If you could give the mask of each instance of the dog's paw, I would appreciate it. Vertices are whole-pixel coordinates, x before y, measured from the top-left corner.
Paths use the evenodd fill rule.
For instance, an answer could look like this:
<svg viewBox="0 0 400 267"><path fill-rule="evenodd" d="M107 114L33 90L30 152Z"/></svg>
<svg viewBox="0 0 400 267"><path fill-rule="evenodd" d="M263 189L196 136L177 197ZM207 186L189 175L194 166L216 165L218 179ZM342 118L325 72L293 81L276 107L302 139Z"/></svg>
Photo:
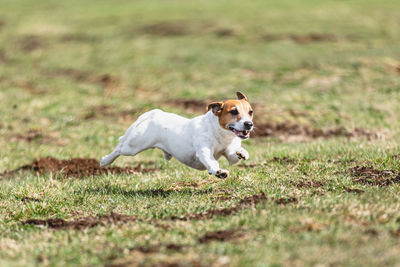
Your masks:
<svg viewBox="0 0 400 267"><path fill-rule="evenodd" d="M250 159L249 158L249 153L244 149L240 149L240 150L236 152L236 156L237 155L239 159L244 160Z"/></svg>
<svg viewBox="0 0 400 267"><path fill-rule="evenodd" d="M216 177L223 179L228 178L229 176L229 171L221 169L222 170L218 170L216 173Z"/></svg>

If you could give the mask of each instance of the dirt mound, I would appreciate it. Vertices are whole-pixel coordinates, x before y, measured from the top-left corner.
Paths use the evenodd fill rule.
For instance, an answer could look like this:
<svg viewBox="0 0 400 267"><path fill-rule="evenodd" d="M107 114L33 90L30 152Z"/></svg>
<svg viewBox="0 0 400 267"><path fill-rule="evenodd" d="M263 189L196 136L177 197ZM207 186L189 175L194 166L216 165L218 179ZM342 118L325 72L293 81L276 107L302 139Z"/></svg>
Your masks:
<svg viewBox="0 0 400 267"><path fill-rule="evenodd" d="M224 242L230 240L239 238L243 236L245 234L238 229L230 229L228 230L221 230L207 233L198 239L198 242L204 244L204 243L208 243L214 241L219 241Z"/></svg>
<svg viewBox="0 0 400 267"><path fill-rule="evenodd" d="M355 182L359 183L372 185L377 186L386 186L390 185L394 183L400 183L400 175L398 171L392 170L378 170L372 167L360 166L355 166L357 167L350 168L349 171Z"/></svg>
<svg viewBox="0 0 400 267"><path fill-rule="evenodd" d="M269 42L283 40L289 40L299 44L306 44L316 42L334 42L338 41L338 37L332 34L320 33L298 34L289 34L277 33L273 34L269 33L271 34L266 34L262 36L262 39Z"/></svg>
<svg viewBox="0 0 400 267"><path fill-rule="evenodd" d="M120 222L124 223L136 221L136 217L132 216L119 214L115 213L110 214L97 217L90 216L84 217L78 219L67 221L63 219L59 218L45 219L47 220L39 219L31 219L23 222L22 225L41 225L46 226L50 228L57 229L75 229L80 230L94 227L100 224L111 224L109 223L115 224Z"/></svg>
<svg viewBox="0 0 400 267"><path fill-rule="evenodd" d="M181 36L186 35L190 33L189 29L186 23L184 22L169 22L165 21L167 22L162 22L151 24L145 25L141 27L140 31L147 34L162 36Z"/></svg>
<svg viewBox="0 0 400 267"><path fill-rule="evenodd" d="M10 175L20 170L30 170L42 174L49 172L56 173L60 173L64 177L73 177L82 178L90 176L102 175L107 174L130 174L140 172L144 173L151 172L157 170L154 168L142 168L140 164L135 167L118 167L114 166L110 167L100 167L99 163L96 159L84 158L73 158L65 160L62 160L50 157L40 158L35 160L30 164L22 166L13 171L7 171L2 175Z"/></svg>
<svg viewBox="0 0 400 267"><path fill-rule="evenodd" d="M252 137L276 137L282 141L304 141L312 139L326 139L334 137L344 137L351 138L364 137L370 140L375 139L381 137L380 133L376 133L365 129L360 128L356 128L352 130L348 130L342 127L327 129L323 130L310 127L310 126L298 124L290 122L274 123L266 122L268 123L258 122L256 121L254 130L251 134Z"/></svg>
<svg viewBox="0 0 400 267"><path fill-rule="evenodd" d="M165 105L177 107L183 109L184 109L189 112L202 114L206 113L208 105L208 104L212 102L210 99L210 101L201 99L171 99L164 102Z"/></svg>

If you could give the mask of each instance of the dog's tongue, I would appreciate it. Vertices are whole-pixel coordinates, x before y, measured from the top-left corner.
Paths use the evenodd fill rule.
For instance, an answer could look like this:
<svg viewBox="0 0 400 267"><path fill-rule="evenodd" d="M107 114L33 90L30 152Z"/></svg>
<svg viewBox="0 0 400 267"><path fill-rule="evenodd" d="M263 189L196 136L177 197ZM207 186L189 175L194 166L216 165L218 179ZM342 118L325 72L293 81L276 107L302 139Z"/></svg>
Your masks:
<svg viewBox="0 0 400 267"><path fill-rule="evenodd" d="M246 136L248 133L248 131L242 131L244 132L240 131L239 131L235 129L231 130L238 136L242 136L240 135Z"/></svg>
<svg viewBox="0 0 400 267"><path fill-rule="evenodd" d="M236 130L236 129L231 130L237 135L238 135L242 132Z"/></svg>

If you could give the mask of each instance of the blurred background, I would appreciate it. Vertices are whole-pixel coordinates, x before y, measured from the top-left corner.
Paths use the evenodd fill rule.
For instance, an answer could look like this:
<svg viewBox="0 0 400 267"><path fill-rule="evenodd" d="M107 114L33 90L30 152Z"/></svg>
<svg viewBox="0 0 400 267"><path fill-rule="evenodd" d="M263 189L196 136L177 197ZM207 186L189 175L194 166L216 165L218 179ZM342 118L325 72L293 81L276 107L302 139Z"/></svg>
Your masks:
<svg viewBox="0 0 400 267"><path fill-rule="evenodd" d="M347 134L358 127L365 132L390 131L392 136L398 129L400 79L399 46L400 19L398 1L318 1L314 0L300 1L183 1L177 0L125 1L121 0L105 1L0 0L0 95L2 119L0 130L2 135L16 142L6 148L15 150L22 138L44 143L46 138L52 139L57 144L78 144L85 141L92 145L108 147L115 139L107 141L107 136L119 134L142 112L155 107L189 116L202 113L208 101L232 98L236 90L244 92L255 106L258 125L269 123L268 129L262 129L267 137L276 128L290 129L310 127L314 130L332 129ZM48 148L52 152L60 152L53 148Z"/></svg>

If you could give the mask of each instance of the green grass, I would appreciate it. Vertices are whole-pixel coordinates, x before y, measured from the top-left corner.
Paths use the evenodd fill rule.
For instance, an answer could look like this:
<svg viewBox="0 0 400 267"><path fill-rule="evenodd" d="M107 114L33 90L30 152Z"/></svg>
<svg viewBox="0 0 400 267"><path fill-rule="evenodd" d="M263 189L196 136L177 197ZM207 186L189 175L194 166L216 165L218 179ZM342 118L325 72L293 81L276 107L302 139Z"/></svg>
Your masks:
<svg viewBox="0 0 400 267"><path fill-rule="evenodd" d="M196 114L165 104L165 100L177 98L218 100L232 98L236 90L244 91L251 102L258 104L254 114L258 122L278 122L288 121L318 129L339 128L360 128L383 134L383 138L332 138L290 142L276 138L259 138L244 142L244 147L250 152L249 167L229 166L221 159L221 165L230 170L231 178L223 181L184 166L175 160L165 162L160 151L146 151L133 158L119 158L115 164L119 166L136 166L138 162L158 168L157 172L128 175L105 175L81 179L63 178L58 173L38 174L23 171L0 179L0 265L7 266L136 264L179 263L183 265L279 266L284 265L399 265L400 240L395 233L400 227L399 184L376 186L356 182L348 170L356 166L372 166L376 169L400 171L399 156L400 112L400 22L398 1L317 1L313 0L301 1L158 1L52 1L48 0L32 1L0 0L0 147L0 172L14 169L40 157L50 156L62 159L77 157L100 158L112 150L120 136L141 112L155 107L189 116ZM101 216L112 212L136 216L139 220L135 222L100 225L82 230L67 229L61 230L21 224L28 219L61 218L71 220L87 216ZM169 218L236 206L241 199L264 191L268 199L255 205L249 205L228 216L215 216L210 219L180 221ZM230 240L202 243L198 240L208 232L238 228L241 236ZM334 35L334 41L300 43L289 39L289 35L306 36L313 33ZM20 140L29 131L40 131L44 137L30 142ZM320 187L296 187L302 181L322 182ZM267 34L287 36L284 40L266 41ZM278 205L276 199L296 198L298 202ZM107 106L110 114L102 115L97 106ZM169 244L183 245L181 250L168 249ZM295 159L288 162L278 162L273 157ZM143 248L158 247L154 252L144 253ZM32 197L40 201L20 201L24 197ZM158 24L167 25L167 29L154 29ZM365 193L347 192L358 188ZM225 30L232 35L217 36ZM155 221L167 227L160 227L150 221ZM90 113L93 119L84 119Z"/></svg>

